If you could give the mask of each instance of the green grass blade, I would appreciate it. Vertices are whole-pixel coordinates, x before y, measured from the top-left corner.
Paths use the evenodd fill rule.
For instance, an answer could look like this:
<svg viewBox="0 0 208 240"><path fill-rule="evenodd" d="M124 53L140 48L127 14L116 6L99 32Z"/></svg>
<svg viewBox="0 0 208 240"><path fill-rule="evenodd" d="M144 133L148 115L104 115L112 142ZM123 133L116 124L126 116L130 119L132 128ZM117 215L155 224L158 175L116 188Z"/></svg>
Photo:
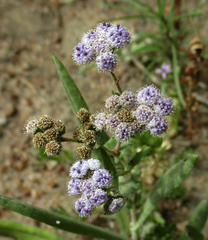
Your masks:
<svg viewBox="0 0 208 240"><path fill-rule="evenodd" d="M63 88L70 103L73 111L76 114L79 110L80 108L84 108L88 110L89 110L87 105L79 90L76 85L74 81L71 77L66 69L59 59L54 55L53 57L56 67L58 71L58 74L62 84Z"/></svg>
<svg viewBox="0 0 208 240"><path fill-rule="evenodd" d="M153 188L149 196L146 200L143 206L143 209L139 219L136 224L132 228L133 232L134 231L140 228L148 216L154 209L160 201L161 201L166 197L176 188L182 183L189 174L193 168L196 162L197 157L198 156L193 154L188 156L186 160L182 160L176 164L174 165L168 170L166 172L157 182Z"/></svg>
<svg viewBox="0 0 208 240"><path fill-rule="evenodd" d="M0 220L0 236L11 237L16 239L27 240L68 240L53 233L46 230L42 229L38 227L33 226L26 224L22 224L20 223L7 220Z"/></svg>
<svg viewBox="0 0 208 240"><path fill-rule="evenodd" d="M186 103L185 103L181 87L180 83L179 74L179 66L177 56L177 52L176 48L174 44L171 44L172 59L173 75L175 84L178 97L180 102L183 107L187 106L186 105Z"/></svg>
<svg viewBox="0 0 208 240"><path fill-rule="evenodd" d="M115 240L128 240L126 237L119 234L114 231L109 230L105 228L99 227L92 224L86 223L84 222L71 217L67 217L60 214L56 213L36 207L32 205L22 202L16 199L13 199L3 195L0 195L0 206L2 206L10 210L21 214L22 215L29 217L38 221L65 231L74 233L82 235L90 236L94 238L110 240L114 239ZM57 221L61 222L59 223L61 224L57 224Z"/></svg>

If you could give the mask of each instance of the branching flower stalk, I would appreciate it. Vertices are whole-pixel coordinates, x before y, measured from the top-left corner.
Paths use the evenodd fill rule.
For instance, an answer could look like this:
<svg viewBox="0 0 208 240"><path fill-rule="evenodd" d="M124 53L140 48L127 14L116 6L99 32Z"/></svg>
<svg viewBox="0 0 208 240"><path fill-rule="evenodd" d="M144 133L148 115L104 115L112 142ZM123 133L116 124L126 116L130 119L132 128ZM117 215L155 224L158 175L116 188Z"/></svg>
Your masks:
<svg viewBox="0 0 208 240"><path fill-rule="evenodd" d="M149 131L152 136L162 136L168 129L168 118L174 110L173 100L163 94L153 85L146 86L136 91L127 90L123 91L115 74L115 70L117 65L117 58L116 51L122 47L130 43L130 35L126 29L120 25L114 25L110 23L102 23L92 30L83 35L81 40L74 49L73 58L78 65L87 64L94 61L99 71L110 73L119 92L115 92L105 100L105 105L103 110L95 114L91 114L88 107L70 76L61 62L55 56L54 58L64 89L75 113L78 121L78 127L73 133L73 138L64 137L65 129L64 123L60 120L55 120L47 115L42 116L38 119L33 119L28 121L25 126L25 133L33 135L33 143L36 148L45 148L45 153L49 156L58 156L62 149L61 142L76 142L81 144L76 150L78 160L71 165L69 172L70 181L67 184L67 194L77 196L74 206L75 211L82 217L90 216L98 208L103 206L104 214L114 214L120 212L127 202L128 204L128 215L123 211L119 213L122 217L121 230L124 223L126 229L126 234L131 234L131 239L136 240L140 237L137 229L143 222L146 218L146 213L141 213L141 218L137 219L137 208L134 204L140 193L140 171L131 171L145 156L150 156L150 147L146 147L136 154L133 158L129 158L124 150L128 147L124 142L129 141L136 152L137 148L133 146L135 136ZM171 70L168 66L164 66L158 72L164 79ZM103 141L102 137L104 132L108 132L112 137L108 146L107 140ZM129 223L125 223L130 216L132 227L128 230ZM158 201L157 191L154 191L153 196ZM113 140L114 149L106 148L112 144L111 140ZM147 213L153 206L149 207L147 202ZM128 187L123 189L122 184ZM69 88L73 85L73 90ZM176 185L174 182L171 187ZM179 168L183 169L180 164Z"/></svg>

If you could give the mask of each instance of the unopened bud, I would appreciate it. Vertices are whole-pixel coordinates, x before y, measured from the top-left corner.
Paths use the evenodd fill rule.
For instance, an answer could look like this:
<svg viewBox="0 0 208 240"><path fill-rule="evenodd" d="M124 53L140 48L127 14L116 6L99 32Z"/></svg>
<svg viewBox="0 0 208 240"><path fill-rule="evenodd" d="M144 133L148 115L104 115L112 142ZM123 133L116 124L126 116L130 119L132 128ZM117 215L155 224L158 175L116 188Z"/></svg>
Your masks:
<svg viewBox="0 0 208 240"><path fill-rule="evenodd" d="M60 143L59 145L59 143L55 141L50 141L52 142L47 143L45 147L45 152L47 155L48 156L58 156L60 152L62 147Z"/></svg>
<svg viewBox="0 0 208 240"><path fill-rule="evenodd" d="M58 136L58 132L55 130L57 129L51 128L47 130L43 133L43 134L47 141L48 142L57 140Z"/></svg>
<svg viewBox="0 0 208 240"><path fill-rule="evenodd" d="M57 132L60 136L64 134L65 132L65 124L60 120L54 120L53 128L56 129Z"/></svg>
<svg viewBox="0 0 208 240"><path fill-rule="evenodd" d="M44 131L52 127L53 125L53 120L50 116L46 115L43 115L43 117L42 115L38 121L38 128L42 130L43 131Z"/></svg>
<svg viewBox="0 0 208 240"><path fill-rule="evenodd" d="M89 111L83 108L81 108L77 113L76 115L80 122L82 122L82 123L88 120L90 116L90 115Z"/></svg>
<svg viewBox="0 0 208 240"><path fill-rule="evenodd" d="M73 132L73 137L75 140L79 142L83 142L84 138L83 130L78 128Z"/></svg>
<svg viewBox="0 0 208 240"><path fill-rule="evenodd" d="M82 147L78 147L76 151L77 155L80 155L78 156L82 159L89 159L91 155L91 149L86 146L80 146Z"/></svg>
<svg viewBox="0 0 208 240"><path fill-rule="evenodd" d="M87 130L83 132L84 136L84 141L83 139L84 144L86 144L88 146L94 146L94 145L96 142L96 132L92 130Z"/></svg>
<svg viewBox="0 0 208 240"><path fill-rule="evenodd" d="M44 148L47 142L46 138L45 138L43 133L38 132L34 137L33 139L33 143L35 147L40 148Z"/></svg>

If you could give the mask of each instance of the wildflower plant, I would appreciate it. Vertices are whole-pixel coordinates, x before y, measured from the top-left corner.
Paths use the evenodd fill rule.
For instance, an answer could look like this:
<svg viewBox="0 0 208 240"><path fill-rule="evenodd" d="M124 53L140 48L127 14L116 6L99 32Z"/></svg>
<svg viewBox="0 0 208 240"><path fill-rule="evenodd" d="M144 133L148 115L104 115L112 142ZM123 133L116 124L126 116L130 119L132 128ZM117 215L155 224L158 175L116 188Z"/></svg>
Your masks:
<svg viewBox="0 0 208 240"><path fill-rule="evenodd" d="M115 68L118 64L115 52L120 48L130 43L130 33L122 26L106 22L99 25L82 36L81 41L74 49L73 58L77 64L87 64L94 60L99 71L109 72L115 82L118 91L106 98L104 105L105 109L96 114L91 113L85 101L75 83L62 63L57 57L53 56L64 90L78 121L78 126L71 138L65 137L65 124L60 120L55 120L46 114L38 119L29 120L26 124L24 132L33 136L34 147L45 149L45 153L49 156L57 156L62 149L60 144L65 141L70 142L76 142L80 144L76 151L78 158L69 169L69 179L66 179L69 199L73 196L77 197L74 204L74 209L80 217L86 217L92 215L95 211L100 211L111 219L110 215L117 219L120 229L120 233L91 224L70 216L66 216L39 208L5 196L0 195L0 205L41 222L66 231L101 239L109 239L124 240L131 239L135 240L140 239L142 226L161 201L168 196L178 187L189 174L194 166L197 156L193 154L188 155L186 159L179 161L168 169L158 180L147 197L141 196L142 188L140 162L147 157L154 157L157 150L162 145L162 138L169 129L168 118L174 110L173 100L165 95L161 94L160 90L153 85L146 86L134 92L129 90L123 91L115 74ZM189 223L181 236L188 234L191 229L199 234L205 222L205 218L208 214L207 208L208 203L205 199L197 207ZM198 218L197 214L205 209L206 214ZM54 235L45 239L65 239Z"/></svg>

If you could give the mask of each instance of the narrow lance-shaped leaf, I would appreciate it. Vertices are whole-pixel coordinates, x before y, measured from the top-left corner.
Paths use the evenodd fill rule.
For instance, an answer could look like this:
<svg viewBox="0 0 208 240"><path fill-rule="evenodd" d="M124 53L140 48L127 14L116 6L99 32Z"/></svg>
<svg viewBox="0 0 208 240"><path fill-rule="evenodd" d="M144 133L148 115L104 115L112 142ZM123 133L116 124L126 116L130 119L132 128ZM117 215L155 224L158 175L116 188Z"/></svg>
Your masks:
<svg viewBox="0 0 208 240"><path fill-rule="evenodd" d="M26 224L24 224L7 220L0 220L0 236L11 237L16 239L27 240L67 240L66 238L59 236L53 233L46 230L42 229L38 227L33 226Z"/></svg>
<svg viewBox="0 0 208 240"><path fill-rule="evenodd" d="M134 231L140 228L148 216L154 209L160 201L161 201L166 197L176 188L182 183L189 174L193 168L195 164L197 157L197 155L192 154L187 157L187 159L179 161L178 163L174 165L168 170L166 172L157 182L153 188L149 196L146 200L144 204L142 212L139 219L136 224L132 228L133 232Z"/></svg>
<svg viewBox="0 0 208 240"><path fill-rule="evenodd" d="M70 75L69 74L67 70L60 60L54 55L53 58L58 71L59 77L61 81L63 88L68 99L71 105L73 111L75 115L79 110L81 108L85 108L86 110L90 110L89 109L84 99L74 81ZM108 135L103 131L101 132L97 132L98 136L103 145L109 138Z"/></svg>
<svg viewBox="0 0 208 240"><path fill-rule="evenodd" d="M0 206L2 206L12 211L14 211L23 215L44 223L51 226L64 230L68 232L76 233L77 234L90 236L94 238L110 240L114 239L115 240L129 240L124 236L122 236L114 231L113 231L96 226L92 224L86 223L84 222L71 217L67 217L53 212L42 209L26 203L20 201L16 199L13 199L3 195L0 195ZM56 224L58 220L59 224Z"/></svg>
<svg viewBox="0 0 208 240"><path fill-rule="evenodd" d="M80 108L84 108L88 110L89 110L87 105L79 90L71 76L69 74L67 70L60 60L54 55L53 58L58 71L58 74L62 84L63 88L70 103L73 111L76 114L79 110Z"/></svg>

